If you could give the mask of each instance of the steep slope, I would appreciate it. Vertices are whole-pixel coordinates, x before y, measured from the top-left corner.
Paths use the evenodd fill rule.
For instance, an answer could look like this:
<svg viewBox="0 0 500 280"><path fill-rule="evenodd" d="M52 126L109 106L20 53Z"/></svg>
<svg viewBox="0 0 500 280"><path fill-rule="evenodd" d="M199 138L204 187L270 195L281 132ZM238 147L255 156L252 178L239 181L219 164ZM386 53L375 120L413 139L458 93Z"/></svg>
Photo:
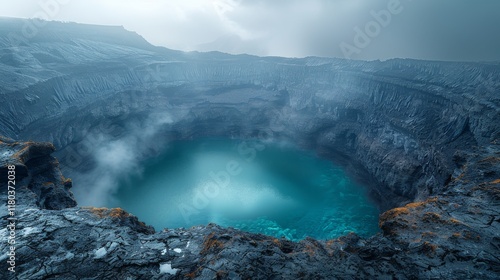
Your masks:
<svg viewBox="0 0 500 280"><path fill-rule="evenodd" d="M166 229L157 233L132 215L120 209L71 207L75 204L68 190L68 183L60 174L57 162L49 155L53 148L50 144L16 142L2 137L0 144L1 176L5 179L9 165L14 165L16 173L16 190L15 275L7 270L9 257L6 253L0 258L6 264L0 272L1 279L194 279L267 279L274 278L295 279L362 279L385 278L412 279L497 279L500 274L500 262L498 255L500 248L500 195L499 191L500 179L493 180L486 178L483 174L499 177L500 149L481 150L457 157L456 161L464 165L463 172L448 185L446 191L438 196L390 210L381 215L380 223L383 233L368 239L361 239L353 233L335 240L322 241L306 239L298 243L211 225L186 229ZM6 214L0 221L1 229L0 250L9 253L7 236L11 236ZM7 191L0 192L0 199L7 201ZM7 213L7 206L2 204L2 213Z"/></svg>
<svg viewBox="0 0 500 280"><path fill-rule="evenodd" d="M298 244L272 240L266 237L230 232L246 240L262 240L265 244L237 247L242 252L251 251L238 266L230 261L236 254L233 246L241 241L231 241L229 246L221 245L232 238L217 227L167 231L176 236L190 235L194 244L210 245L208 249L195 247L191 261L174 260L180 275L208 275L218 270L250 276L257 266L270 273L284 273L288 263L292 261L297 269L286 270L293 275L334 277L343 273L368 277L374 273L396 276L445 277L461 273L465 277L493 278L498 272L498 177L498 148L500 136L500 64L458 63L400 60L366 62L319 58L290 59L273 57L235 56L218 53L184 53L151 46L138 35L117 27L106 27L50 22L32 38L22 37L25 21L0 18L0 134L11 138L53 142L66 175L92 170L99 155L97 146L105 141L135 137L142 148L137 160L151 156L171 140L207 136L227 136L245 139L264 134L275 140L285 139L307 148L343 165L359 180L365 182L383 210L401 206L382 215L380 224L385 233L370 240L360 240L352 236L328 243L308 240ZM67 221L84 232L100 223L85 211L89 224L74 222L81 208L69 208L60 212L40 210L24 212L23 218L42 231L46 225L37 223L37 217L46 217L61 225L65 212L74 217ZM151 272L156 278L159 254L154 253L147 262L151 265L141 270L133 257L124 275ZM61 272L42 271L43 277L74 276L71 258L56 258L49 261L60 265ZM144 231L134 242L164 237L153 237L135 223L122 229L132 236ZM101 223L104 235L128 214L120 212ZM78 252L99 246L110 252L109 244L89 239ZM78 255L77 263L96 264L89 254ZM67 228L59 232L48 239L63 243ZM102 273L117 260L106 260L95 273ZM23 211L45 203L38 198L28 204ZM263 255L269 255L270 263L257 265L256 260ZM39 195L40 190L28 187L25 192L27 196ZM209 263L215 255L224 256L221 262ZM46 236L34 234L28 238L40 241ZM4 141L4 149L12 149L13 142ZM96 210L100 218L106 217L106 210ZM294 256L299 250L306 250L307 255ZM62 202L60 209L74 205ZM415 200L422 203L403 206ZM64 252L73 254L69 246ZM34 276L32 270L24 276ZM166 116L169 121L158 121ZM466 263L470 271L463 270Z"/></svg>

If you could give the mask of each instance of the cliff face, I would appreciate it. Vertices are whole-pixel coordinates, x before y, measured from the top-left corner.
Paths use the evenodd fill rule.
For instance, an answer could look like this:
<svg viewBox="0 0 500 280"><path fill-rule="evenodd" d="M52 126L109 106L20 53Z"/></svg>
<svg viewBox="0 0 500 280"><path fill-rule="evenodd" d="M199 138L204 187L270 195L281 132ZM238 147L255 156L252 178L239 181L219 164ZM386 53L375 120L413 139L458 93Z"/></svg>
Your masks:
<svg viewBox="0 0 500 280"><path fill-rule="evenodd" d="M207 134L247 136L256 130L264 130L317 150L349 167L361 181L372 182L373 195L379 198L381 207L385 209L439 192L455 170L450 160L456 150L488 145L500 137L499 112L500 66L495 64L453 63L402 60L363 62L318 58L290 59L270 57L234 56L217 53L183 53L151 46L136 34L117 28L55 23L50 23L29 41L18 44L9 39L22 33L22 21L3 19L6 28L2 32L1 45L0 134L13 138L53 142L60 151L56 154L65 167L70 166L74 170L89 168L90 156L81 145L89 135L102 134L115 140L127 135L127 123L145 119L153 113L168 113L175 123L161 128L164 138L201 136ZM84 166L71 163L69 157L75 153ZM102 123L120 128L102 133Z"/></svg>
<svg viewBox="0 0 500 280"><path fill-rule="evenodd" d="M52 210L59 210L76 206L77 204L69 190L72 186L72 181L63 176L58 167L59 163L55 158L50 155L55 149L53 145L49 143L21 142L17 142L8 138L0 137L0 145L2 152L0 159L0 174L2 177L1 181L3 186L2 192L8 194L7 181L8 177L9 165L14 167L15 178L14 182L20 182L22 187L20 188L23 193L28 192L27 196L20 196L19 204L35 204L37 208ZM5 201L7 201L7 196L5 195Z"/></svg>
<svg viewBox="0 0 500 280"><path fill-rule="evenodd" d="M16 193L16 274L7 271L5 264L0 272L1 279L209 279L267 279L275 277L286 279L363 279L384 278L411 279L497 279L500 272L498 253L500 249L500 191L500 171L500 149L482 149L455 157L461 171L446 187L445 191L435 196L387 211L379 217L382 233L366 240L352 234L334 240L322 241L306 239L298 243L211 225L186 229L167 229L155 233L153 229L122 209L88 208L76 207L69 189L70 184L61 176L57 161L49 155L53 148L50 144L22 143L2 138L0 149L3 176L6 172L6 164L16 165L17 182ZM7 252L7 214L0 221L1 229L0 250ZM7 193L3 188L0 198L7 201ZM5 253L1 259L6 264L8 257ZM3 203L1 211L7 213L7 207Z"/></svg>
<svg viewBox="0 0 500 280"><path fill-rule="evenodd" d="M297 243L210 226L152 234L152 230L121 210L87 209L78 208L68 190L72 183L61 178L55 159L49 155L54 149L49 144L18 143L4 139L2 163L14 162L23 176L22 196L31 198L18 204L26 229L19 248L20 259L27 260L20 269L19 279L94 276L167 277L174 270L177 276L231 277L235 273L245 276L282 274L307 278L316 277L390 275L394 276L494 278L499 274L498 201L500 118L500 64L454 63L401 60L365 62L318 58L292 59L270 57L234 56L217 53L184 53L151 46L140 37L123 29L73 24L50 23L30 40L12 40L22 34L23 21L0 19L0 134L11 138L53 142L66 175L92 169L95 154L92 150L100 137L113 140L127 138L135 128L156 136L141 138L142 156L171 140L207 136L255 137L263 133L272 138L291 141L340 163L358 179L365 182L383 210L390 210L381 216L380 225L385 233L365 241L353 235L327 242L310 240ZM181 248L182 254L175 253L172 248ZM13 156L25 148L22 156ZM168 121L157 120L168 115ZM36 259L45 259L42 266Z"/></svg>

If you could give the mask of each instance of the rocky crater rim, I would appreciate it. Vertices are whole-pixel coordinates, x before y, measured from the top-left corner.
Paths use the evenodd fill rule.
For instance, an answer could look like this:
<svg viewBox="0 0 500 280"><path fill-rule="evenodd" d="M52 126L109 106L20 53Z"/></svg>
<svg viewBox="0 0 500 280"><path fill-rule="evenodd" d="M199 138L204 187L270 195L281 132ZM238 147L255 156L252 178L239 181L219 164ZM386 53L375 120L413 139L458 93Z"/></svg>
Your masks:
<svg viewBox="0 0 500 280"><path fill-rule="evenodd" d="M144 263L148 268L144 273L158 276L158 267L166 263L186 278L203 277L227 270L227 263L218 265L216 261L220 259L234 260L235 245L241 255L253 254L267 260L283 259L283 265L290 262L300 267L298 271L281 272L304 276L304 271L311 277L317 273L324 279L343 277L348 273L349 278L370 278L383 274L397 275L401 278L408 278L415 273L421 278L433 275L444 275L448 278L458 275L465 279L495 279L500 263L495 255L500 247L500 240L497 235L500 224L498 206L500 199L500 171L497 166L500 161L500 149L496 147L469 153L461 173L449 182L449 188L441 194L389 210L381 215L379 223L383 233L364 239L352 234L329 240L317 240L309 238L296 242L216 226L212 224L188 229L166 229L159 232L141 222L134 216L119 208L78 207L70 191L71 182L63 177L59 170L59 163L50 155L53 149L49 143L19 142L0 137L0 172L5 173L9 164L14 164L17 170L28 170L25 174L19 173L19 214L28 227L19 229L23 237L18 240L25 246L33 244L32 237L42 246L44 238L56 237L70 253L68 259L54 259L65 264L54 276L79 274L92 275L73 266L66 271L64 267L74 265L77 256L89 256L91 264L104 264L98 269L109 276L124 272L122 267L108 271L118 256L125 256L124 263L137 267L137 258L129 259L129 254L149 256ZM19 269L25 276L36 273L21 265ZM23 259L37 261L28 253L21 251ZM480 267L462 268L472 262L484 264ZM72 239L75 230L85 232L78 239ZM254 258L241 257L243 262L253 263ZM352 265L361 268L354 271L345 270ZM267 266L265 262L258 265L259 269ZM240 275L245 274L245 270L237 270ZM74 245L65 245L66 240ZM78 279L76 275L68 279ZM85 248L77 247L84 243ZM317 266L319 257L321 264ZM53 274L42 271L46 275Z"/></svg>
<svg viewBox="0 0 500 280"><path fill-rule="evenodd" d="M18 229L27 238L19 238L19 279L81 279L83 274L92 279L164 279L167 271L174 273L170 278L218 278L267 279L271 274L290 279L498 279L500 242L500 122L500 68L498 63L450 63L399 59L368 62L321 58L295 59L228 55L219 53L185 53L152 46L136 35L110 28L60 23L49 24L31 41L17 41L8 34L22 34L24 20L7 21L0 30L0 45L5 50L0 60L3 69L0 90L0 134L15 139L30 139L54 143L55 153L51 144L18 142L5 138L0 139L0 183L4 184L8 164L14 164L18 173L18 213L26 228ZM187 229L172 229L156 232L120 209L85 209L78 207L70 189L74 183L61 174L59 164L84 172L92 168L92 158L85 150L97 146L88 135L113 128L111 140L124 139L130 127L126 123L144 123L151 112L169 112L174 121L160 128L151 141L138 141L136 146L145 146L140 154L147 158L157 151L153 140L191 139L200 137L241 135L248 139L264 128L272 129L278 139L287 139L324 157L336 160L357 178L367 180L371 195L377 198L384 213L379 220L382 233L362 240L353 234L329 241L307 239L300 242L291 242L212 225ZM79 164L74 164L68 157L70 150L81 156ZM64 174L75 179L70 170L63 168ZM7 200L7 193L0 191L1 200ZM185 248L178 254L169 248Z"/></svg>
<svg viewBox="0 0 500 280"><path fill-rule="evenodd" d="M11 139L0 136L0 145L2 152L0 159L2 173L7 173L7 165L15 165L18 176L18 180L23 181L24 180L33 181L27 186L36 198L36 205L42 209L55 210L60 210L69 207L77 207L77 202L70 190L73 186L72 180L63 176L59 169L59 162L50 155L56 150L52 143L47 143L30 141L26 142L15 141ZM121 208L111 208L101 207L85 206L81 207L82 211L87 211L99 219L112 219L119 222L119 224L129 226L142 233L147 234L155 234L154 228L145 224L140 218L132 214ZM270 136L269 130L266 134L258 133L252 134L245 138L232 138L236 140L247 141L259 141L262 143L277 142L286 143L302 150L311 152L318 152L304 145L298 146L301 143L294 143L292 139L282 137ZM381 214L379 222L379 226L382 230L385 223L388 218L394 218L401 213L408 214L408 209L417 207L423 204L437 201L438 197L432 197L420 202L413 202L390 210ZM196 139L200 139L216 137L222 137L219 135L199 135L195 138L184 139L178 138L174 141L191 141ZM335 159L330 158L326 155L321 155L325 159L335 161ZM363 180L367 179L358 177L354 179ZM144 162L151 158L143 158ZM53 201L49 205L47 201Z"/></svg>

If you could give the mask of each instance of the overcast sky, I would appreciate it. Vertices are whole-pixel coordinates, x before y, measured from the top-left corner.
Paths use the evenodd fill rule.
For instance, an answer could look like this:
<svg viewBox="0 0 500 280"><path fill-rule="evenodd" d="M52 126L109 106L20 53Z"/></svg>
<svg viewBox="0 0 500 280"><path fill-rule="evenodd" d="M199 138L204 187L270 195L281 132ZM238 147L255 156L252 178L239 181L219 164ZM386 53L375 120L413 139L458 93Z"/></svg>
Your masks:
<svg viewBox="0 0 500 280"><path fill-rule="evenodd" d="M15 0L1 0L0 16L31 18L40 17L56 20L109 25L121 25L130 30L135 31L153 44L181 50L218 51L233 53L246 53L266 56L271 55L293 57L318 56L364 59L412 58L438 60L500 60L500 1L496 0L305 0ZM42 6L53 7L55 2L58 7L51 9Z"/></svg>

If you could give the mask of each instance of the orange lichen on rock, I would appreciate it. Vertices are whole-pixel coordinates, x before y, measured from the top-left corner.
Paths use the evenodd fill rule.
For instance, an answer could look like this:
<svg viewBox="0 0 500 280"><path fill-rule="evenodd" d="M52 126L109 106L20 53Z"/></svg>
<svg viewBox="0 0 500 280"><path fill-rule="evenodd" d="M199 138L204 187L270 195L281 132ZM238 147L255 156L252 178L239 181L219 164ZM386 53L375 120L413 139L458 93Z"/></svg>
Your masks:
<svg viewBox="0 0 500 280"><path fill-rule="evenodd" d="M434 203L438 201L438 198L436 197L431 197L424 201L419 202L415 202L407 204L405 207L410 208L415 208L423 206L430 203Z"/></svg>
<svg viewBox="0 0 500 280"><path fill-rule="evenodd" d="M279 247L281 246L281 242L278 240L280 239L274 238L273 237L272 242Z"/></svg>
<svg viewBox="0 0 500 280"><path fill-rule="evenodd" d="M104 208L88 207L84 207L84 209L86 209L90 211L92 213L100 218L104 218L104 213L109 210L108 208Z"/></svg>
<svg viewBox="0 0 500 280"><path fill-rule="evenodd" d="M407 207L398 207L400 208L395 208L387 211L380 215L379 222L379 227L386 233L390 234L394 233L395 228L393 227L397 224L402 227L407 227L409 222L405 219L402 219L401 216L406 216L411 213Z"/></svg>
<svg viewBox="0 0 500 280"><path fill-rule="evenodd" d="M474 240L480 240L481 238L481 236L479 234L471 232L472 231L464 231L464 235L463 235L465 239Z"/></svg>
<svg viewBox="0 0 500 280"><path fill-rule="evenodd" d="M454 218L452 218L448 220L450 221L448 222L455 224L464 224L462 222Z"/></svg>
<svg viewBox="0 0 500 280"><path fill-rule="evenodd" d="M115 218L125 218L130 216L130 214L122 209L120 208L112 208L111 210L110 208L109 216Z"/></svg>
<svg viewBox="0 0 500 280"><path fill-rule="evenodd" d="M30 146L27 146L23 148L12 155L12 157L19 160L23 162L25 161L25 156L28 151L29 147Z"/></svg>
<svg viewBox="0 0 500 280"><path fill-rule="evenodd" d="M423 245L422 249L425 254L430 257L433 255L438 247L436 244L433 244L429 242L424 242Z"/></svg>
<svg viewBox="0 0 500 280"><path fill-rule="evenodd" d="M55 151L55 148L53 144L49 143L45 143L25 142L23 143L17 142L10 144L13 148L14 147L21 145L22 148L16 152L12 155L12 158L18 160L19 162L24 164L26 162L30 159L33 154L49 154L54 151Z"/></svg>
<svg viewBox="0 0 500 280"><path fill-rule="evenodd" d="M436 233L432 232L423 232L422 235L423 238L434 237L436 236Z"/></svg>
<svg viewBox="0 0 500 280"><path fill-rule="evenodd" d="M221 251L223 249L224 245L221 241L217 240L214 236L214 233L210 233L205 239L203 243L202 249L200 253L203 254L205 254L212 251L215 253L217 253Z"/></svg>
<svg viewBox="0 0 500 280"><path fill-rule="evenodd" d="M405 215L410 213L410 212L407 207L398 207L400 208L395 208L387 211L382 214L380 218L381 221L385 221L391 219L393 219L401 215Z"/></svg>
<svg viewBox="0 0 500 280"><path fill-rule="evenodd" d="M424 214L422 220L425 222L434 222L434 223L438 222L442 222L441 217L442 216L438 214L433 212L428 212Z"/></svg>
<svg viewBox="0 0 500 280"><path fill-rule="evenodd" d="M310 257L314 256L314 255L316 252L315 248L310 244L306 244L304 252L305 251Z"/></svg>
<svg viewBox="0 0 500 280"><path fill-rule="evenodd" d="M100 218L107 218L105 217L117 218L121 219L126 218L131 216L132 215L120 208L114 208L110 209L106 208L86 207L84 208L88 210L92 213Z"/></svg>

